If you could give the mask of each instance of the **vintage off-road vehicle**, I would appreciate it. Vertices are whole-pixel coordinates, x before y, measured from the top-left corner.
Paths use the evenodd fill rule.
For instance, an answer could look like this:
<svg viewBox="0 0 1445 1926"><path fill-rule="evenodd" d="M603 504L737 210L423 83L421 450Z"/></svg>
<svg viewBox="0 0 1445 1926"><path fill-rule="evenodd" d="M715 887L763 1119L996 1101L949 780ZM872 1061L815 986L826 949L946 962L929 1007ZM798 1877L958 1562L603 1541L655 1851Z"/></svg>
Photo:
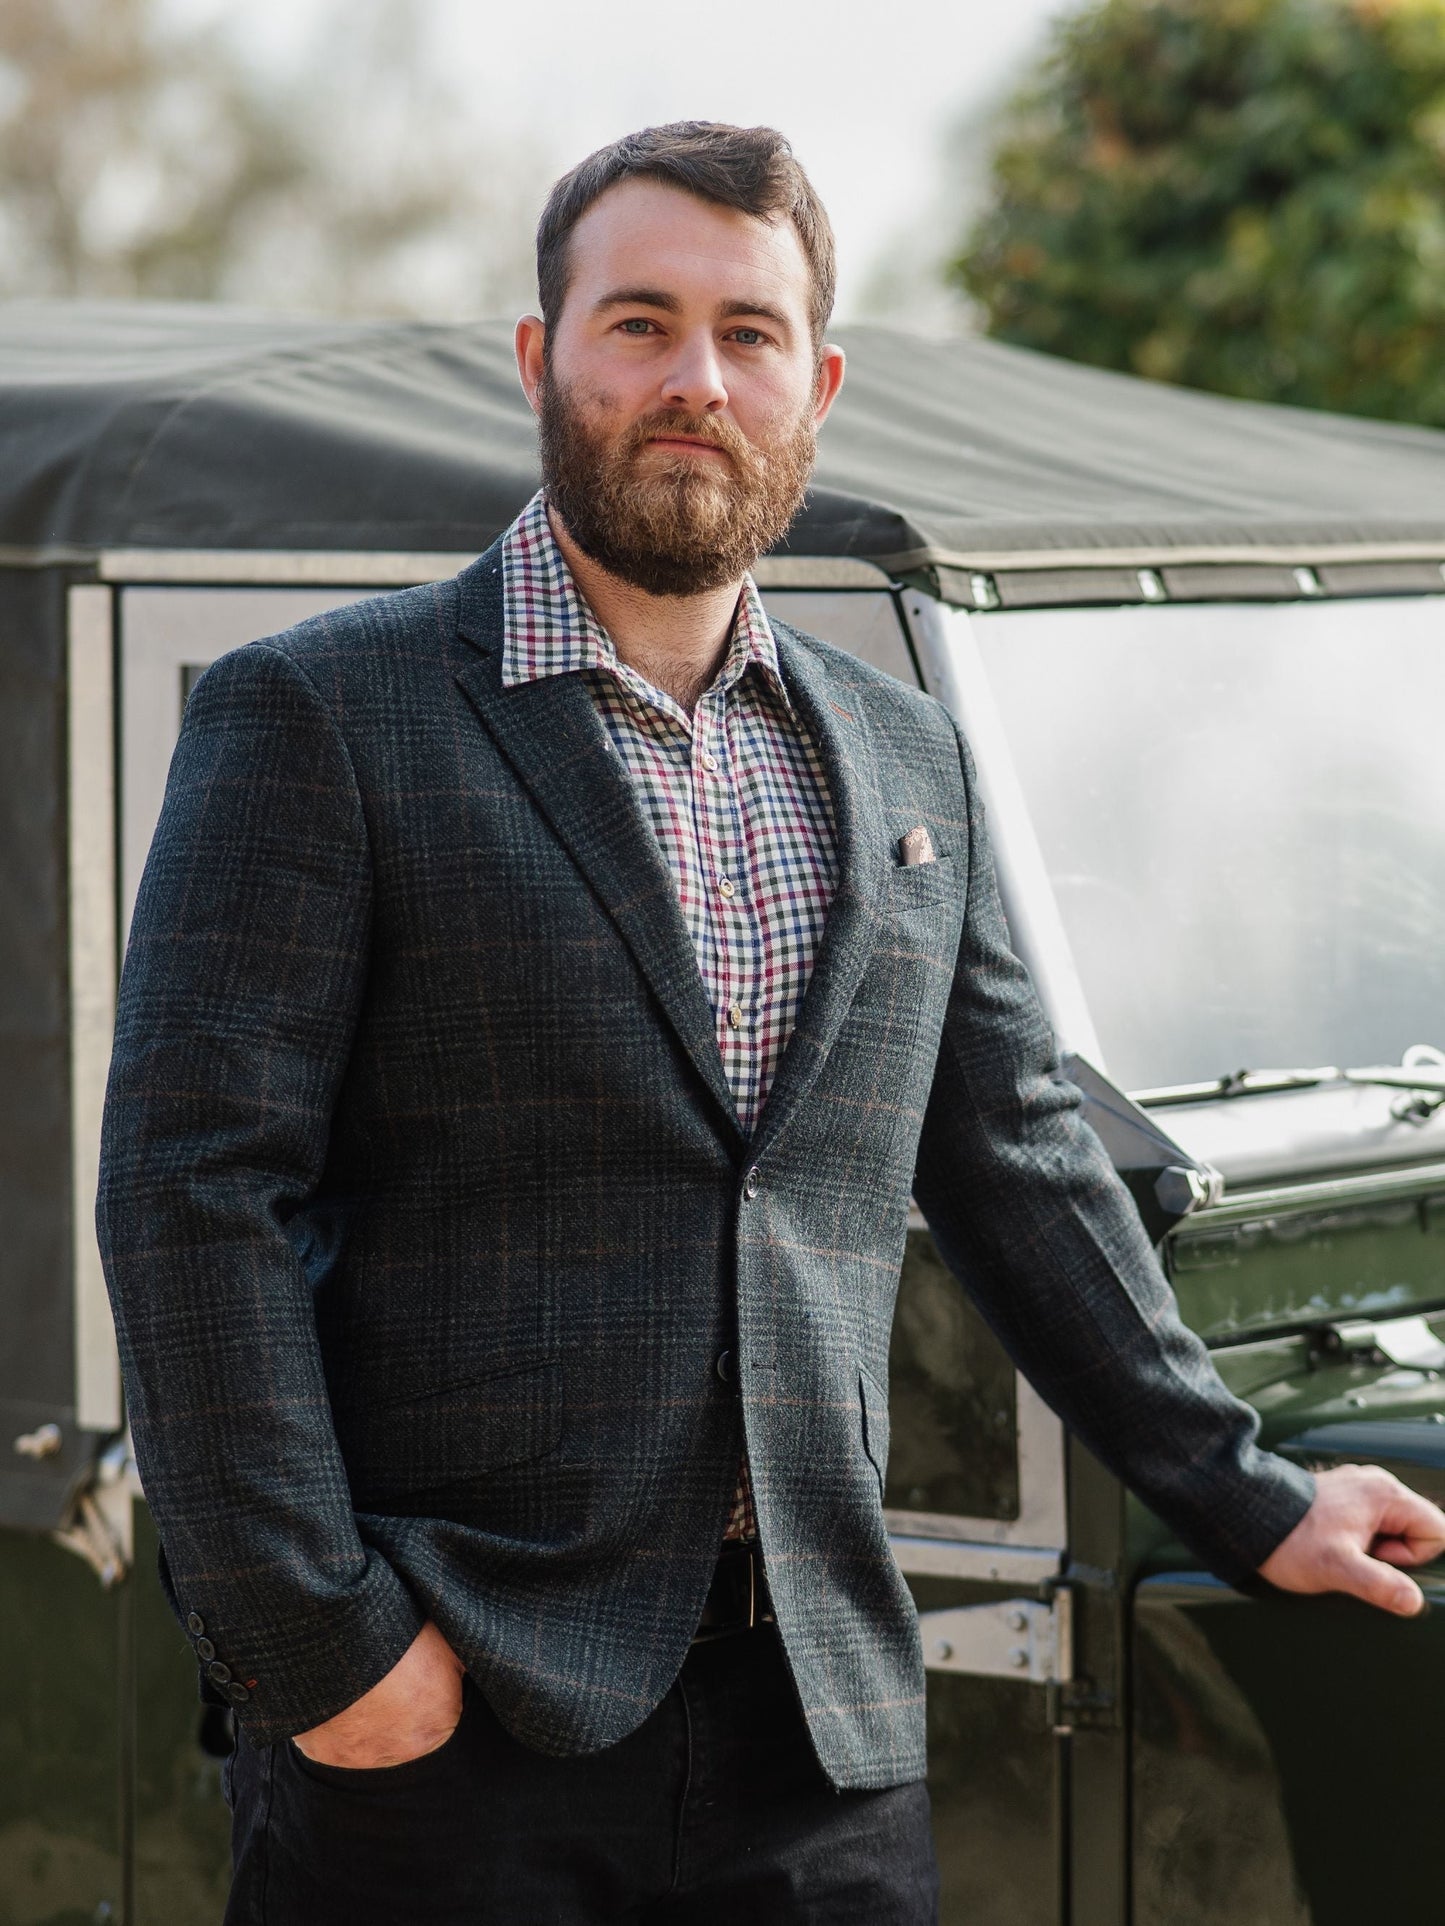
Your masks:
<svg viewBox="0 0 1445 1926"><path fill-rule="evenodd" d="M818 485L788 544L758 570L771 607L948 703L977 750L1015 940L1193 1324L1278 1448L1312 1462L1379 1461L1434 1498L1445 1489L1445 1126L1445 634L1445 435L1191 396L988 344L842 329L851 378L824 438ZM206 1926L220 1917L228 1849L218 1778L229 1714L197 1703L193 1661L154 1580L155 1538L131 1462L91 1208L119 953L189 684L215 654L326 606L453 572L493 539L535 487L533 429L512 375L507 328L334 324L195 310L25 304L0 313L0 1923L4 1926ZM1395 1622L1350 1602L1241 1594L1215 1581L1066 1436L942 1269L921 1219L911 1233L893 1344L890 1526L922 1616L945 1921L981 1926L1338 1926L1440 1911L1433 1759L1445 1685L1445 1614Z"/></svg>

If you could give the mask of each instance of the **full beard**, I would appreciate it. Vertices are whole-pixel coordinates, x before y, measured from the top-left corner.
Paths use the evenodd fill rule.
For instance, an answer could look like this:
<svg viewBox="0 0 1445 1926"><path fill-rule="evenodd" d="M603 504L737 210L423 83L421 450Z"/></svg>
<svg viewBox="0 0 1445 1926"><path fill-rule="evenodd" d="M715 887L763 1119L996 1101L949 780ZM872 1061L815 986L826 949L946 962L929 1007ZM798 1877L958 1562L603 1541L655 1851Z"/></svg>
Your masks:
<svg viewBox="0 0 1445 1926"><path fill-rule="evenodd" d="M750 442L732 422L722 417L661 410L636 421L618 437L591 428L573 394L547 373L540 390L540 447L547 498L582 551L619 579L653 596L687 597L735 583L782 536L800 508L815 459L816 437L811 411L766 443ZM727 462L646 448L659 433L705 440L722 452Z"/></svg>

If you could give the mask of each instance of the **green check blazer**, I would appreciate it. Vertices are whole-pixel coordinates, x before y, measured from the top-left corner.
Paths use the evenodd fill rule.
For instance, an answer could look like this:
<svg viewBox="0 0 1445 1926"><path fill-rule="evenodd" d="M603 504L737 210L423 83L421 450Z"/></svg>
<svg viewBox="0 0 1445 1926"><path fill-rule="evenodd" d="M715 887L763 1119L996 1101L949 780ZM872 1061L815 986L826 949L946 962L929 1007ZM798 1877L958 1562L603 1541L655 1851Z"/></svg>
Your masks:
<svg viewBox="0 0 1445 1926"><path fill-rule="evenodd" d="M1257 1449L1254 1424L1180 1322L1140 1222L1059 1069L1029 978L1009 951L966 748L942 707L820 642L777 625L780 668L824 762L838 820L840 882L796 1027L754 1132L739 1128L691 945L664 862L584 686L573 676L502 687L498 548L451 581L362 602L221 658L192 692L133 920L107 1105L98 1214L136 1448L173 1605L253 1741L274 1742L332 1716L381 1678L431 1617L514 1735L545 1752L579 1754L616 1743L656 1707L681 1667L706 1593L745 1443L777 1625L821 1764L840 1788L902 1784L924 1773L924 1681L915 1615L882 1519L889 1336L911 1189L945 1253L1023 1370L1091 1447L1228 1577L1251 1573L1306 1509L1310 1479ZM927 826L939 860L900 866L898 838Z"/></svg>

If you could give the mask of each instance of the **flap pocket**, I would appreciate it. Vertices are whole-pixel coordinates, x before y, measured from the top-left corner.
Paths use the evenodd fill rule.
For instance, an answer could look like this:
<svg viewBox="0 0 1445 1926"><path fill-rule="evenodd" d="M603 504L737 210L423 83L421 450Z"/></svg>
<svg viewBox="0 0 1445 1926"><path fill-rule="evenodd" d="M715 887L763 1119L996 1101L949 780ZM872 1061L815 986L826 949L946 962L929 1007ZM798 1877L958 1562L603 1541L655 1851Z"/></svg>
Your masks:
<svg viewBox="0 0 1445 1926"><path fill-rule="evenodd" d="M867 1370L860 1368L859 1379L864 1448L877 1473L881 1495L886 1482L890 1435L889 1403L887 1392Z"/></svg>
<svg viewBox="0 0 1445 1926"><path fill-rule="evenodd" d="M890 874L888 909L894 913L944 900L951 900L956 892L958 878L954 858L943 853L930 862L913 864L894 863Z"/></svg>

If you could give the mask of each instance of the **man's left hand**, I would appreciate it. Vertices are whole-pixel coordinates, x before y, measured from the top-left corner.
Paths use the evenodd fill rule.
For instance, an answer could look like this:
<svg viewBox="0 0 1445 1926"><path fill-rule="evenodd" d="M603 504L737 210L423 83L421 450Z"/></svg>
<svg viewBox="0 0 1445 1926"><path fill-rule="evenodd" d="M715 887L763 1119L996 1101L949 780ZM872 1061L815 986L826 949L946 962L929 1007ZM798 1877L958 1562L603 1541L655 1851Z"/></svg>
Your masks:
<svg viewBox="0 0 1445 1926"><path fill-rule="evenodd" d="M1425 1564L1445 1552L1445 1513L1378 1466L1342 1466L1316 1473L1317 1495L1308 1512L1259 1570L1262 1577L1283 1590L1300 1593L1343 1592L1399 1616L1414 1616L1426 1603L1420 1587L1399 1568Z"/></svg>

